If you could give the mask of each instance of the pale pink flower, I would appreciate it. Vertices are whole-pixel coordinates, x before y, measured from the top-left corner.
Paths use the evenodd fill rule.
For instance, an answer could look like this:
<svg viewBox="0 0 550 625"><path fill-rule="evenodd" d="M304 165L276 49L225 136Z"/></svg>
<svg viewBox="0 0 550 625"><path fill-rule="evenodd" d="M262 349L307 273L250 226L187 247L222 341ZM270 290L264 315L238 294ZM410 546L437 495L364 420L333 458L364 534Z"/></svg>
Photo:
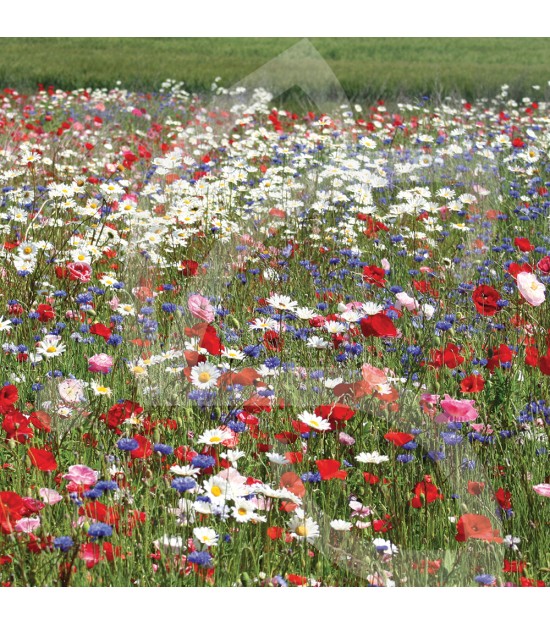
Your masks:
<svg viewBox="0 0 550 625"><path fill-rule="evenodd" d="M381 261L381 265L384 270L386 271L390 271L391 266L389 262L386 258L383 258Z"/></svg>
<svg viewBox="0 0 550 625"><path fill-rule="evenodd" d="M340 432L339 435L339 442L344 445L349 446L350 446L354 445L356 441L355 440L352 436L344 432Z"/></svg>
<svg viewBox="0 0 550 625"><path fill-rule="evenodd" d="M120 304L120 301L118 297L115 296L108 302L110 307L113 311L117 310Z"/></svg>
<svg viewBox="0 0 550 625"><path fill-rule="evenodd" d="M194 316L208 323L214 322L215 314L214 309L207 298L199 294L189 296L187 304L190 313Z"/></svg>
<svg viewBox="0 0 550 625"><path fill-rule="evenodd" d="M93 356L88 359L88 370L92 372L109 373L114 363L113 358L107 354L103 353L100 353Z"/></svg>
<svg viewBox="0 0 550 625"><path fill-rule="evenodd" d="M56 490L47 488L39 488L39 494L42 499L45 503L49 505L53 505L57 503L63 499L62 497Z"/></svg>
<svg viewBox="0 0 550 625"><path fill-rule="evenodd" d="M533 490L539 495L546 497L550 497L550 484L542 483L537 485L533 485Z"/></svg>
<svg viewBox="0 0 550 625"><path fill-rule="evenodd" d="M99 480L99 472L92 469L84 465L73 465L69 467L69 472L61 477L76 485L81 485L92 486Z"/></svg>
<svg viewBox="0 0 550 625"><path fill-rule="evenodd" d="M400 311L403 307L410 311L412 311L416 309L419 303L413 298L403 291L396 294L397 303L396 306Z"/></svg>
<svg viewBox="0 0 550 625"><path fill-rule="evenodd" d="M545 300L545 285L538 281L535 275L529 272L520 272L517 276L517 284L519 292L528 303L533 306L540 306Z"/></svg>
<svg viewBox="0 0 550 625"><path fill-rule="evenodd" d="M23 532L29 534L31 533L39 527L41 523L40 518L36 518L32 517L33 518L22 518L16 523L14 527L15 531L19 532Z"/></svg>
<svg viewBox="0 0 550 625"><path fill-rule="evenodd" d="M479 416L477 411L474 406L475 402L474 400L459 400L453 399L447 394L445 394L445 398L440 404L443 412L435 418L436 423L459 422L466 422L475 420Z"/></svg>
<svg viewBox="0 0 550 625"><path fill-rule="evenodd" d="M58 391L63 401L70 404L73 403L77 403L84 400L83 384L80 380L72 379L66 379L58 384Z"/></svg>
<svg viewBox="0 0 550 625"><path fill-rule="evenodd" d="M384 371L373 366L365 362L362 367L362 374L363 380L367 382L371 386L375 387L378 385L387 383L387 375Z"/></svg>

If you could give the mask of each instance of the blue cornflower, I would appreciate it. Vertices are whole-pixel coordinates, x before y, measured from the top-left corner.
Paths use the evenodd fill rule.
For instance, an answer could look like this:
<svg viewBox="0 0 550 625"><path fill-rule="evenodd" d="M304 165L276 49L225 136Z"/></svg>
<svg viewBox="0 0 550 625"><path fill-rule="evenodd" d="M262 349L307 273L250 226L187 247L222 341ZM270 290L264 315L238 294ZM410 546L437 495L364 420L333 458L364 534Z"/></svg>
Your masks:
<svg viewBox="0 0 550 625"><path fill-rule="evenodd" d="M396 458L396 460L402 463L408 463L414 461L414 456L409 454L399 454Z"/></svg>
<svg viewBox="0 0 550 625"><path fill-rule="evenodd" d="M94 500L100 498L103 494L103 490L95 488L92 489L87 491L83 492L83 497Z"/></svg>
<svg viewBox="0 0 550 625"><path fill-rule="evenodd" d="M206 551L195 551L188 554L187 561L193 564L196 564L203 567L210 568L212 560L212 556Z"/></svg>
<svg viewBox="0 0 550 625"><path fill-rule="evenodd" d="M62 536L54 539L53 547L59 549L63 552L67 552L74 544L74 542L70 536Z"/></svg>
<svg viewBox="0 0 550 625"><path fill-rule="evenodd" d="M457 433L453 432L442 432L440 435L446 445L452 446L460 444L463 440L463 436Z"/></svg>
<svg viewBox="0 0 550 625"><path fill-rule="evenodd" d="M316 483L320 482L321 480L321 476L319 472L308 472L301 475L301 479L303 482Z"/></svg>
<svg viewBox="0 0 550 625"><path fill-rule="evenodd" d="M215 459L211 456L202 454L198 454L198 455L192 458L190 462L192 466L196 468L203 469L209 468L215 465Z"/></svg>
<svg viewBox="0 0 550 625"><path fill-rule="evenodd" d="M476 583L481 584L486 586L491 585L496 581L496 577L492 575L488 574L480 574L482 575L477 575L474 579Z"/></svg>
<svg viewBox="0 0 550 625"><path fill-rule="evenodd" d="M105 523L99 522L91 524L88 530L88 535L95 538L107 537L111 536L113 531L111 526Z"/></svg>
<svg viewBox="0 0 550 625"><path fill-rule="evenodd" d="M131 438L122 438L117 442L117 446L120 450L125 451L133 451L139 447L139 443L135 439Z"/></svg>
<svg viewBox="0 0 550 625"><path fill-rule="evenodd" d="M96 489L104 491L111 491L118 490L118 484L114 481L108 480L110 481L99 481L95 484L94 489Z"/></svg>
<svg viewBox="0 0 550 625"><path fill-rule="evenodd" d="M255 358L259 357L261 350L261 346L259 345L250 345L245 347L244 346L243 351L247 356L251 358Z"/></svg>
<svg viewBox="0 0 550 625"><path fill-rule="evenodd" d="M173 453L173 447L172 447L168 445L158 443L156 444L155 444L153 448L155 452L159 452L162 455L169 455Z"/></svg>
<svg viewBox="0 0 550 625"><path fill-rule="evenodd" d="M171 483L171 487L178 491L179 493L183 493L196 487L196 481L189 477L179 477L174 479Z"/></svg>

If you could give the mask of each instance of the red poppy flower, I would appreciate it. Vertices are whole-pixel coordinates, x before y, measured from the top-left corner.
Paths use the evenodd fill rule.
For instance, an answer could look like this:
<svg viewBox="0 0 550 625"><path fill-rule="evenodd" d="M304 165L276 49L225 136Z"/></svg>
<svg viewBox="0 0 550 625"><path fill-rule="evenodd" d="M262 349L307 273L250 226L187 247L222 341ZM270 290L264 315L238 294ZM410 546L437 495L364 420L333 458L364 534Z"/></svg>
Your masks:
<svg viewBox="0 0 550 625"><path fill-rule="evenodd" d="M317 460L316 464L321 475L322 480L338 479L345 480L347 476L347 472L343 470L340 470L340 463L338 460L328 459L321 460Z"/></svg>
<svg viewBox="0 0 550 625"><path fill-rule="evenodd" d="M39 316L39 321L43 322L43 323L51 320L55 318L55 313L51 305L45 304L40 304L37 308L37 312Z"/></svg>
<svg viewBox="0 0 550 625"><path fill-rule="evenodd" d="M468 487L467 489L469 494L477 496L481 494L483 491L485 487L485 483L481 482L469 481L468 483Z"/></svg>
<svg viewBox="0 0 550 625"><path fill-rule="evenodd" d="M421 508L425 504L433 503L434 501L444 499L443 495L436 486L432 483L432 479L430 475L426 475L423 480L417 483L413 491L414 492L414 496L410 502L411 506L415 508Z"/></svg>
<svg viewBox="0 0 550 625"><path fill-rule="evenodd" d="M472 299L478 313L485 316L494 316L499 310L497 302L501 299L499 292L495 289L487 285L479 285L472 294Z"/></svg>
<svg viewBox="0 0 550 625"><path fill-rule="evenodd" d="M375 265L365 266L363 269L363 280L369 284L374 285L381 287L385 285L385 273L384 269Z"/></svg>
<svg viewBox="0 0 550 625"><path fill-rule="evenodd" d="M284 346L284 341L278 332L272 330L268 330L263 337L263 344L265 348L269 351L280 352Z"/></svg>
<svg viewBox="0 0 550 625"><path fill-rule="evenodd" d="M100 336L106 340L106 342L110 338L112 333L111 329L100 323L96 323L89 326L90 333L94 335Z"/></svg>
<svg viewBox="0 0 550 625"><path fill-rule="evenodd" d="M133 438L139 445L139 447L133 450L130 454L132 458L146 458L152 455L153 451L153 448L149 440L142 435L136 434Z"/></svg>
<svg viewBox="0 0 550 625"><path fill-rule="evenodd" d="M540 580L536 580L532 578L522 577L520 579L520 583L521 587L545 587L545 585L544 581Z"/></svg>
<svg viewBox="0 0 550 625"><path fill-rule="evenodd" d="M527 346L525 352L525 365L533 367L539 367L539 352L537 348L532 346Z"/></svg>
<svg viewBox="0 0 550 625"><path fill-rule="evenodd" d="M400 447L413 440L414 440L414 436L410 434L402 432L388 432L384 437L384 439L392 443L396 446Z"/></svg>
<svg viewBox="0 0 550 625"><path fill-rule="evenodd" d="M199 347L203 348L207 350L209 354L217 356L221 355L222 349L222 345L221 341L216 332L216 330L212 325L207 325L202 336L199 343Z"/></svg>
<svg viewBox="0 0 550 625"><path fill-rule="evenodd" d="M368 472L364 472L363 475L366 483L370 485L374 485L380 482L380 477L377 476Z"/></svg>
<svg viewBox="0 0 550 625"><path fill-rule="evenodd" d="M546 256L540 260L537 264L537 268L543 273L547 274L550 273L550 256Z"/></svg>
<svg viewBox="0 0 550 625"><path fill-rule="evenodd" d="M529 252L534 250L535 246L530 242L528 238L517 237L513 240L515 245L520 251L525 252Z"/></svg>
<svg viewBox="0 0 550 625"><path fill-rule="evenodd" d="M79 514L84 515L94 520L112 525L117 529L120 521L120 515L114 507L106 505L98 501L86 503L84 506L79 508Z"/></svg>
<svg viewBox="0 0 550 625"><path fill-rule="evenodd" d="M488 370L492 373L501 363L507 363L511 362L514 355L514 352L505 344L500 344L498 348L491 349L488 354L489 358L486 366Z"/></svg>
<svg viewBox="0 0 550 625"><path fill-rule="evenodd" d="M461 381L460 388L463 393L476 393L482 391L484 387L485 382L482 376L473 374L466 377Z"/></svg>
<svg viewBox="0 0 550 625"><path fill-rule="evenodd" d="M375 337L395 337L399 334L391 319L382 313L377 314L361 319L360 324L362 334L366 337L374 336Z"/></svg>
<svg viewBox="0 0 550 625"><path fill-rule="evenodd" d="M143 412L143 408L138 403L127 400L122 404L116 404L111 407L106 415L104 414L99 418L104 421L110 428L117 430L122 423L131 417L139 415Z"/></svg>
<svg viewBox="0 0 550 625"><path fill-rule="evenodd" d="M267 528L267 533L268 537L272 540L276 540L281 538L284 532L283 528L275 526Z"/></svg>
<svg viewBox="0 0 550 625"><path fill-rule="evenodd" d="M489 518L483 515L471 514L465 514L458 519L457 526L457 533L455 537L457 541L464 542L470 538L484 541L502 543L502 539L499 535L499 531L492 528L491 522Z"/></svg>
<svg viewBox="0 0 550 625"><path fill-rule="evenodd" d="M550 375L550 350L549 348L544 356L539 356L537 364L541 372L545 375Z"/></svg>
<svg viewBox="0 0 550 625"><path fill-rule="evenodd" d="M390 519L392 518L388 514L382 519L374 520L372 524L373 531L383 533L385 533L394 528Z"/></svg>
<svg viewBox="0 0 550 625"><path fill-rule="evenodd" d="M27 452L32 464L41 471L45 471L47 472L56 470L58 465L52 453L45 449L33 448L29 448Z"/></svg>
<svg viewBox="0 0 550 625"><path fill-rule="evenodd" d="M16 410L11 410L6 415L2 423L2 428L6 433L8 439L15 440L20 443L24 443L35 435L27 419L23 414Z"/></svg>
<svg viewBox="0 0 550 625"><path fill-rule="evenodd" d="M432 350L432 360L429 364L435 368L439 368L445 366L452 370L464 362L464 358L460 353L460 348L452 343L448 343L444 350Z"/></svg>
<svg viewBox="0 0 550 625"><path fill-rule="evenodd" d="M527 562L517 561L516 560L510 561L505 558L504 563L503 572L508 573L523 573L523 571L526 566Z"/></svg>
<svg viewBox="0 0 550 625"><path fill-rule="evenodd" d="M27 508L23 499L16 493L12 491L2 491L0 494L0 529L4 534L8 534L12 532L17 521L21 519L27 512Z"/></svg>
<svg viewBox="0 0 550 625"><path fill-rule="evenodd" d="M296 586L306 586L308 581L306 577L293 574L289 574L286 579L292 584Z"/></svg>
<svg viewBox="0 0 550 625"><path fill-rule="evenodd" d="M509 510L512 508L511 497L511 492L504 490L501 486L495 493L495 498L499 505L503 510Z"/></svg>
<svg viewBox="0 0 550 625"><path fill-rule="evenodd" d="M18 399L18 390L16 386L10 384L0 388L0 413L4 413L10 410L17 401Z"/></svg>
<svg viewBox="0 0 550 625"><path fill-rule="evenodd" d="M511 263L508 267L507 271L510 275L516 279L518 274L523 272L532 273L533 271L532 267L526 263L521 264L515 263Z"/></svg>
<svg viewBox="0 0 550 625"><path fill-rule="evenodd" d="M199 265L197 261L191 260L182 260L181 263L181 270L184 276L194 276L197 274Z"/></svg>
<svg viewBox="0 0 550 625"><path fill-rule="evenodd" d="M292 472L286 472L281 476L279 484L281 488L285 488L297 496L301 498L305 495L306 491L304 484L300 477L296 473Z"/></svg>

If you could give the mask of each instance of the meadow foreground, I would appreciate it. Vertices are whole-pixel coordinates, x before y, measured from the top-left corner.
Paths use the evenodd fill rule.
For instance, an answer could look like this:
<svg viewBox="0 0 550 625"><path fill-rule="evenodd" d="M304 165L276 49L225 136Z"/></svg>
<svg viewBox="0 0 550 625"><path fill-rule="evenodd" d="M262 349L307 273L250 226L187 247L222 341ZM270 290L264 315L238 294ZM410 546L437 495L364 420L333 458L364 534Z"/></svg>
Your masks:
<svg viewBox="0 0 550 625"><path fill-rule="evenodd" d="M550 277L550 117L546 102L510 100L505 88L495 99L345 107L330 115L270 109L268 94L259 90L228 105L200 99L169 80L157 95L114 90L44 90L25 96L7 88L0 97L0 424L0 582L7 586L545 586L550 580L550 483L548 430L550 423L550 316L545 290Z"/></svg>

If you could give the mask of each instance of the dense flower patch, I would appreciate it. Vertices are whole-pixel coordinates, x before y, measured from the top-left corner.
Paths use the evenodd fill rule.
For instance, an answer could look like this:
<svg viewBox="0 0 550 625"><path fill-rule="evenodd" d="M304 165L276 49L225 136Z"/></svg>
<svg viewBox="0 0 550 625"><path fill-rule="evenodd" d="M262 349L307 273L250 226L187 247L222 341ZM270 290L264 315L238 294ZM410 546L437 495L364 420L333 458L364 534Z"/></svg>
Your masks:
<svg viewBox="0 0 550 625"><path fill-rule="evenodd" d="M63 92L51 88L28 96L4 89L0 110L0 364L0 581L5 585L335 585L544 586L550 569L548 434L550 422L550 322L545 290L550 278L550 120L545 102L509 101L505 90L491 101L342 107L336 115L300 114L269 108L269 94L259 91L229 106L203 102L169 81L157 95L102 90Z"/></svg>

